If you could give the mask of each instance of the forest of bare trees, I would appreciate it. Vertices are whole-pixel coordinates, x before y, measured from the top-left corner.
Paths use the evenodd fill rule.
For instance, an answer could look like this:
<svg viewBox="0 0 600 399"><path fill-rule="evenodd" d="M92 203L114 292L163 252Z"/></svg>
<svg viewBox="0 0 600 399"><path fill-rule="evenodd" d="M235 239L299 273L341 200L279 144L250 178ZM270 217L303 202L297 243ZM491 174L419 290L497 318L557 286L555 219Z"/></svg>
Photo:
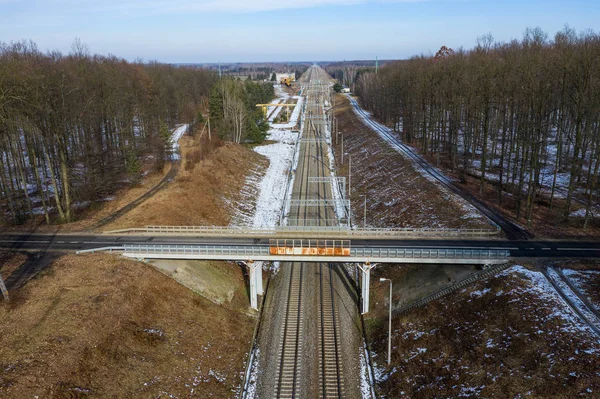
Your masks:
<svg viewBox="0 0 600 399"><path fill-rule="evenodd" d="M206 100L217 77L214 73L199 69L178 68L158 63L130 63L115 57L90 55L85 46L76 40L68 56L57 52L41 53L33 43L24 42L0 45L0 223L20 223L36 215L42 215L49 224L54 214L59 222L73 222L75 204L100 199L114 192L118 180L139 178L142 161L154 161L156 168L161 168L169 145L169 130L177 123L192 122L197 116L202 104Z"/></svg>
<svg viewBox="0 0 600 399"><path fill-rule="evenodd" d="M497 191L497 203L510 202L516 218L531 223L535 205L542 203L566 219L572 216L574 207L584 210L576 215L584 217L583 228L588 225L599 202L600 130L600 35L589 31L578 33L567 27L550 39L540 28L526 30L522 39L504 43L495 43L490 34L480 38L476 47L470 51L445 49L433 57L417 57L385 66L377 73L360 74L355 88L364 106L378 118L402 133L403 139L417 146L423 153L456 172L464 179L469 175L477 177L481 194L492 185Z"/></svg>

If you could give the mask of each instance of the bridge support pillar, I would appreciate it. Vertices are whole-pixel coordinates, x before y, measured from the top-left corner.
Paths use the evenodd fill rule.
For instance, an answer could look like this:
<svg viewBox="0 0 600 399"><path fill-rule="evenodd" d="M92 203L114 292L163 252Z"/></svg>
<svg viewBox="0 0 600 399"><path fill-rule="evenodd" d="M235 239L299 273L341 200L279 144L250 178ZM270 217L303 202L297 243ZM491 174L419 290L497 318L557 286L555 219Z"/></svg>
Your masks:
<svg viewBox="0 0 600 399"><path fill-rule="evenodd" d="M364 314L368 313L369 309L370 284L370 275L371 269L378 265L369 263L371 262L367 262L363 265L358 265L362 272L361 284L361 288L362 304L361 313Z"/></svg>
<svg viewBox="0 0 600 399"><path fill-rule="evenodd" d="M263 289L262 272L262 262L246 261L248 262L243 262L248 269L249 274L250 294L250 305L252 309L258 310L258 295L263 295L264 293Z"/></svg>

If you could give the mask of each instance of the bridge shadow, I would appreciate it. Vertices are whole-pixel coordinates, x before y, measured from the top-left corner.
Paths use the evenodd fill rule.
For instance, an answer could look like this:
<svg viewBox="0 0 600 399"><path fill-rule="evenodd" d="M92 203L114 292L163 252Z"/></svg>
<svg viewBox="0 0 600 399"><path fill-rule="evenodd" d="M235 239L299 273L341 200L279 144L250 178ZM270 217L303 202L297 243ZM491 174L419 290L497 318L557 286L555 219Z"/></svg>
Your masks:
<svg viewBox="0 0 600 399"><path fill-rule="evenodd" d="M62 254L49 250L56 236L57 232L56 230L46 245L40 248L38 252L26 252L27 260L18 268L5 280L5 284L8 291L13 291L19 289L28 281L49 265ZM17 251L21 250L31 233L20 235L10 247L10 250Z"/></svg>
<svg viewBox="0 0 600 399"><path fill-rule="evenodd" d="M342 293L336 291L336 295L338 296L338 306L343 306L347 314L354 315L357 311L360 315L360 306L359 308L360 298L357 286L353 281L346 267L342 264L332 263L332 271L337 275L343 286L345 293L350 296L353 309L347 307L347 303L349 302L341 300ZM352 323L357 330L362 332L361 318L352 317Z"/></svg>

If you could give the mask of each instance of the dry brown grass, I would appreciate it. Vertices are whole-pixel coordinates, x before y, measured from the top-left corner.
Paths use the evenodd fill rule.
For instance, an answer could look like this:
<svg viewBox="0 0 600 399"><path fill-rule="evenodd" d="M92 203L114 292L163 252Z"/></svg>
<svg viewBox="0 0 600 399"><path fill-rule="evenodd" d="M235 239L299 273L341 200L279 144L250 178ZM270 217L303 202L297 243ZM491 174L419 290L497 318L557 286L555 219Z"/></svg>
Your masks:
<svg viewBox="0 0 600 399"><path fill-rule="evenodd" d="M228 225L240 202L253 199L243 199L240 193L248 175L260 173L268 166L268 161L262 156L241 145L230 143L226 143L217 147L209 154L197 152L197 143L192 138L184 137L181 142L184 163L174 181L150 199L104 228L105 230L152 225Z"/></svg>
<svg viewBox="0 0 600 399"><path fill-rule="evenodd" d="M233 398L241 382L247 348L252 337L253 319L239 312L216 305L194 293L145 264L109 255L70 256L60 259L14 295L10 303L0 305L0 398L101 398L200 397Z"/></svg>
<svg viewBox="0 0 600 399"><path fill-rule="evenodd" d="M0 274L2 279L5 280L27 260L27 256L26 254L8 251L0 251Z"/></svg>
<svg viewBox="0 0 600 399"><path fill-rule="evenodd" d="M555 316L556 304L520 288L528 286L529 280L517 274L500 276L449 296L403 316L393 318L392 366L383 372L388 377L377 385L380 391L387 398L409 397L413 398L456 397L462 394L468 397L520 397L528 394L532 397L574 397L578 395L593 397L600 389L600 347L590 334L568 326L563 318ZM371 345L378 355L375 360L384 367L387 348L387 323L380 321L372 325ZM484 289L488 291L482 295L470 293Z"/></svg>
<svg viewBox="0 0 600 399"><path fill-rule="evenodd" d="M362 224L363 206L363 194L368 195L367 208L367 225L379 227L417 227L462 228L491 228L486 219L463 208L456 197L425 178L421 173L414 169L413 164L392 148L373 131L364 124L354 113L348 99L342 95L336 95L336 114L339 129L344 135L345 163L341 166L341 137L336 146L333 138L339 176L348 176L348 155L352 155L352 208L356 224Z"/></svg>

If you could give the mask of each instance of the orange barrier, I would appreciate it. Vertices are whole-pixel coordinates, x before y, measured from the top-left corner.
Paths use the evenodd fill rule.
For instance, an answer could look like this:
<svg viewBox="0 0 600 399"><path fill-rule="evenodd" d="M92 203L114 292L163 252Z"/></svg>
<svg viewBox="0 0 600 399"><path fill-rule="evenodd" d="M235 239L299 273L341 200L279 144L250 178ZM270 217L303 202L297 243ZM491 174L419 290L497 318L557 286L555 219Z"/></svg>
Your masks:
<svg viewBox="0 0 600 399"><path fill-rule="evenodd" d="M270 255L307 256L351 256L349 240L270 240Z"/></svg>
<svg viewBox="0 0 600 399"><path fill-rule="evenodd" d="M350 248L329 248L315 247L309 248L287 247L270 247L270 255L296 255L319 256L350 256Z"/></svg>

